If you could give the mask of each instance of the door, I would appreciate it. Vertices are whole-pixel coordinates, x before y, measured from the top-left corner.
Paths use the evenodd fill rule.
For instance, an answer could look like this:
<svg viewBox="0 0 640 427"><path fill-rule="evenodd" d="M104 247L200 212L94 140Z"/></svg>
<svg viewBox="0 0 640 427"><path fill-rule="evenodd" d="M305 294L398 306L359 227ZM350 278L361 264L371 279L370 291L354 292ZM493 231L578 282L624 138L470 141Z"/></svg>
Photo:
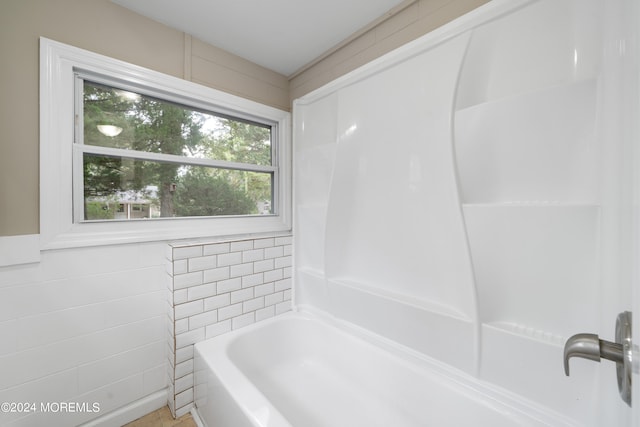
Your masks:
<svg viewBox="0 0 640 427"><path fill-rule="evenodd" d="M624 311L632 311L632 327L631 350L633 362L631 381L631 407L624 403L616 391L617 364L607 361L600 362L597 393L601 406L595 426L640 426L640 379L637 368L638 360L637 338L632 344L640 329L640 219L638 208L640 197L640 111L638 107L640 99L640 71L638 67L640 50L637 40L640 23L640 10L637 2L605 2L603 12L603 58L601 102L602 145L601 160L602 171L601 186L601 235L600 261L602 274L600 296L602 309L595 315L600 317L600 339L615 340L614 334L617 316Z"/></svg>

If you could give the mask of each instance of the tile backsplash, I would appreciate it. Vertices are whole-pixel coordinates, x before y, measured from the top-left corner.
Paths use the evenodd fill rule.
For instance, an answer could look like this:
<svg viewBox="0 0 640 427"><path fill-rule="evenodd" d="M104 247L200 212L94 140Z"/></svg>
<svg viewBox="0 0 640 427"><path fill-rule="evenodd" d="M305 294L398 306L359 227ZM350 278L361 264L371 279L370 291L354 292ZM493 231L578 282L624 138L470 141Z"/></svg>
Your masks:
<svg viewBox="0 0 640 427"><path fill-rule="evenodd" d="M180 416L189 411L193 404L193 347L195 343L291 310L292 264L292 236L288 233L220 241L170 244L167 251L168 293L168 347L169 405L174 415Z"/></svg>

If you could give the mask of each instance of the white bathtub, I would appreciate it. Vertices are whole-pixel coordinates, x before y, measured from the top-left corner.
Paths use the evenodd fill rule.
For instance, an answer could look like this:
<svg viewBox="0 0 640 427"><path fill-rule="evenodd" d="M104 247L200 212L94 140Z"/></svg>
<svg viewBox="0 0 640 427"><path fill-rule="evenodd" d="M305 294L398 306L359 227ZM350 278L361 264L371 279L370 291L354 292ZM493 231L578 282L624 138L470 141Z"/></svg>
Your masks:
<svg viewBox="0 0 640 427"><path fill-rule="evenodd" d="M272 427L323 427L482 426L564 426L573 425L570 421L521 400L506 392L492 388L472 377L420 357L389 342L322 315L302 312L291 312L200 343L195 345L195 400L197 413L207 427L267 426Z"/></svg>

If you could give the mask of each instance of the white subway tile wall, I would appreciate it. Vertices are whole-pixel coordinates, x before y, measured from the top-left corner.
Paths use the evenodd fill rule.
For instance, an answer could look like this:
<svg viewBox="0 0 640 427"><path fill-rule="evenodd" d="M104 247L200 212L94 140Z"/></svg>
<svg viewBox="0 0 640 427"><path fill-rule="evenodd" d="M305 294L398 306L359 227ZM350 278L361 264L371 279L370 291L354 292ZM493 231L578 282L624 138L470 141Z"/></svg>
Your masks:
<svg viewBox="0 0 640 427"><path fill-rule="evenodd" d="M168 345L169 349L169 405L173 413L178 417L188 412L193 404L193 345L198 342L251 324L291 310L292 262L292 237L289 233L263 237L211 243L171 244L167 252L168 261L167 265L169 293L168 299L169 309Z"/></svg>

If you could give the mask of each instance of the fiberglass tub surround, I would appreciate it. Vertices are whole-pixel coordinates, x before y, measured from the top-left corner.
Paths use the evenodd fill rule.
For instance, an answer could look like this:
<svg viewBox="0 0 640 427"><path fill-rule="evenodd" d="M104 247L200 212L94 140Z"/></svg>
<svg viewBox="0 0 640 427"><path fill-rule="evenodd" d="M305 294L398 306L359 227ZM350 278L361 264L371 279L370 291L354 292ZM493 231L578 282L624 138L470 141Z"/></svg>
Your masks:
<svg viewBox="0 0 640 427"><path fill-rule="evenodd" d="M621 266L614 249L619 200L611 192L623 173L614 131L619 107L615 92L617 29L610 24L618 7L602 1L534 1L493 3L295 102L294 110L296 228L295 237L295 285L297 305L313 307L360 326L569 417L584 425L597 425L597 388L616 390L615 374L600 378L598 364L578 362L569 380L564 375L562 361L563 341L576 332L601 330L600 315L611 320L611 330L601 331L606 338L612 336L614 315L601 302L619 303L603 293Z"/></svg>

